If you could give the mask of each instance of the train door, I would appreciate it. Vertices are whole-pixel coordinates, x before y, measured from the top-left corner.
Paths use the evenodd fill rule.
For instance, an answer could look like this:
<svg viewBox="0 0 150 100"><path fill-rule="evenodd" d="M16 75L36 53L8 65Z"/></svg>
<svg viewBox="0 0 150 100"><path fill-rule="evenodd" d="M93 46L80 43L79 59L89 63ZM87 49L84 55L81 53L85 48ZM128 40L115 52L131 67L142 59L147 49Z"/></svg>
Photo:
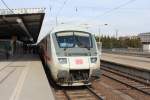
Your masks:
<svg viewBox="0 0 150 100"><path fill-rule="evenodd" d="M50 35L48 35L47 38L47 47L46 45L47 49L47 56L46 54L47 58L47 63L49 63L50 65L51 61L51 42Z"/></svg>

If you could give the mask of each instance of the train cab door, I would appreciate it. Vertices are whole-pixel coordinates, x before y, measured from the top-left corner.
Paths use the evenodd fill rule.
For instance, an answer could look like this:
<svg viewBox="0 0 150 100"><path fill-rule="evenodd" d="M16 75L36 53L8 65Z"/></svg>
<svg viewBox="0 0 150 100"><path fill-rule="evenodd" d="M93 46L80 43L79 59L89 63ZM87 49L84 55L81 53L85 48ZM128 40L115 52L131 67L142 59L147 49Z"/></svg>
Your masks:
<svg viewBox="0 0 150 100"><path fill-rule="evenodd" d="M70 65L70 69L76 70L77 69L89 69L90 67L89 58L87 57L70 57L69 61Z"/></svg>
<svg viewBox="0 0 150 100"><path fill-rule="evenodd" d="M47 57L47 63L49 63L50 65L51 61L51 45L50 36L51 35L47 36L46 43L47 41L46 45L47 43L46 49L47 47L46 59Z"/></svg>

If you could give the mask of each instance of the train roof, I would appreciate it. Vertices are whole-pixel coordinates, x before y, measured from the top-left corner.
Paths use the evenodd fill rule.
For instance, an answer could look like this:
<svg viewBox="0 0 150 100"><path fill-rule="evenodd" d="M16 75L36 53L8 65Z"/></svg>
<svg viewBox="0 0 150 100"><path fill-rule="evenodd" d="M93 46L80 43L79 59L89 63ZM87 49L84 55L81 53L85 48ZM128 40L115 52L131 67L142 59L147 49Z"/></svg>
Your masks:
<svg viewBox="0 0 150 100"><path fill-rule="evenodd" d="M66 26L62 25L64 26L58 26L52 29L52 31L50 33L52 34L57 32L66 31L79 31L84 32L91 33L87 28L80 26L74 26L66 25L68 26L64 25Z"/></svg>
<svg viewBox="0 0 150 100"><path fill-rule="evenodd" d="M54 34L58 32L71 31L77 31L82 32L93 33L91 32L86 28L82 26L70 25L58 25L60 26L53 27L49 33L48 33L43 37L38 40L36 44L40 43L42 40L50 34Z"/></svg>

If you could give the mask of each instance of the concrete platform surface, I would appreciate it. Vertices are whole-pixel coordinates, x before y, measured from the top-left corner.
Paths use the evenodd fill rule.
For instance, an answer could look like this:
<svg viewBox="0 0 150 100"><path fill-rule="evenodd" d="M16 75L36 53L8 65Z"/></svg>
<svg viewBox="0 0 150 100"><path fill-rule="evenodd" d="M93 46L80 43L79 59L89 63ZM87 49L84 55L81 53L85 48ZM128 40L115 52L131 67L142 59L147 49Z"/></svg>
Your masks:
<svg viewBox="0 0 150 100"><path fill-rule="evenodd" d="M53 100L55 99L51 88L46 77L42 64L40 60L37 56L25 55L27 56L20 57L12 60L4 61L0 61L0 100Z"/></svg>
<svg viewBox="0 0 150 100"><path fill-rule="evenodd" d="M102 53L102 58L100 59L107 61L114 62L120 64L126 65L132 67L140 69L149 70L150 70L150 59L148 58L140 57L130 56L124 55L114 54Z"/></svg>

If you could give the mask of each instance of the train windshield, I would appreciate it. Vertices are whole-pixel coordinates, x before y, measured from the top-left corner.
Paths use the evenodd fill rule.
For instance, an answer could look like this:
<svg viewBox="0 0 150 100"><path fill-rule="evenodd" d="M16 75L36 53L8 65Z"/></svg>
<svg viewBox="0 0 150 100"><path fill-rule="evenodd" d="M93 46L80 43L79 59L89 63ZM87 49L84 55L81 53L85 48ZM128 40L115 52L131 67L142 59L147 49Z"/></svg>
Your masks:
<svg viewBox="0 0 150 100"><path fill-rule="evenodd" d="M91 35L87 33L77 32L66 32L62 33L57 33L56 35L58 43L61 49L62 48L71 48L75 47L82 48L91 48L92 46Z"/></svg>

